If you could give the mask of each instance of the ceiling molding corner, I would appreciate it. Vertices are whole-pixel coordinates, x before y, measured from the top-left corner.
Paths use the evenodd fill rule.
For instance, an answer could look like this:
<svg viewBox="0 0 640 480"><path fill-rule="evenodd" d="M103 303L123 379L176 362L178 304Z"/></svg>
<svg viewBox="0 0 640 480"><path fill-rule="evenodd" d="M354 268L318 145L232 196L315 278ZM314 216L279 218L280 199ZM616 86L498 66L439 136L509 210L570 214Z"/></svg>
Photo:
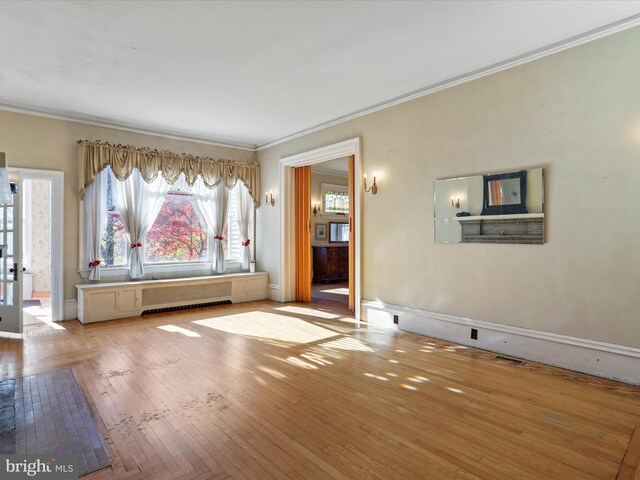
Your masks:
<svg viewBox="0 0 640 480"><path fill-rule="evenodd" d="M640 13L628 17L565 39L495 63L446 79L437 82L407 93L381 102L285 136L266 143L257 145L255 151L260 151L356 118L428 95L464 83L505 70L555 54L640 25Z"/></svg>

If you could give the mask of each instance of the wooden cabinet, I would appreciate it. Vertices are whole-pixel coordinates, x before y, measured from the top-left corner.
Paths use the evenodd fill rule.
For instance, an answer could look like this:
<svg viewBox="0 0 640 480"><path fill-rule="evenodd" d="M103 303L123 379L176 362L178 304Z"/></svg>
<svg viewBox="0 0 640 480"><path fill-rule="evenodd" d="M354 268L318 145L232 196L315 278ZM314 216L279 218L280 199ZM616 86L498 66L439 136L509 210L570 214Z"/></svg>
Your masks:
<svg viewBox="0 0 640 480"><path fill-rule="evenodd" d="M313 246L313 282L322 283L343 282L348 280L349 262L349 257L348 246Z"/></svg>

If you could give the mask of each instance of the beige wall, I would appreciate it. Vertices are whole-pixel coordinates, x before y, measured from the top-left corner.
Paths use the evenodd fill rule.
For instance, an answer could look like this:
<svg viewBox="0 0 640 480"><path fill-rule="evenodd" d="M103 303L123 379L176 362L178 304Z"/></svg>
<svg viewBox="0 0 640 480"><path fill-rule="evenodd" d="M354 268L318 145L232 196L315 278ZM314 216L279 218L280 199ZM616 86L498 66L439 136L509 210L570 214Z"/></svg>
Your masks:
<svg viewBox="0 0 640 480"><path fill-rule="evenodd" d="M555 55L346 122L259 152L264 188L277 188L279 176L278 161L283 157L360 136L364 171L381 171L378 194L362 196L362 250L363 298L550 332L631 346L640 348L640 323L638 317L640 282L640 225L638 210L640 194L640 28L635 28ZM535 167L545 167L545 245L435 244L433 231L434 179ZM278 245L278 209L258 211L258 229L263 245L258 266L270 272L272 284L280 282L276 250L267 251L267 245Z"/></svg>
<svg viewBox="0 0 640 480"><path fill-rule="evenodd" d="M312 226L311 233L312 245L329 245L329 222L343 222L348 221L348 217L332 215L324 215L320 212L314 217L311 212L311 220ZM321 194L322 184L344 185L348 186L348 177L345 175L336 175L316 172L312 172L311 177L311 196L312 204L315 202L322 204ZM327 227L327 240L315 240L315 223L324 223Z"/></svg>
<svg viewBox="0 0 640 480"><path fill-rule="evenodd" d="M0 111L0 151L6 152L9 167L17 167L64 171L64 300L76 298L75 284L83 282L78 274L79 238L78 226L79 222L79 148L75 141L82 139L104 140L117 144L129 144L198 155L205 155L242 161L255 161L256 154L253 152L132 133L118 130L4 111Z"/></svg>

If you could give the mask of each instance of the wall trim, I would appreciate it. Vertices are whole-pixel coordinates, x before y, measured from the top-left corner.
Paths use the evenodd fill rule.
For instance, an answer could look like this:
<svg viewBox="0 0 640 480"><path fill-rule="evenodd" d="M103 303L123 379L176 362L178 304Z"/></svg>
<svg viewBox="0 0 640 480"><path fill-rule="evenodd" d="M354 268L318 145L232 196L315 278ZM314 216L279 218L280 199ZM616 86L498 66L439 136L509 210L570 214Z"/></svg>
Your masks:
<svg viewBox="0 0 640 480"><path fill-rule="evenodd" d="M530 360L593 375L640 385L640 349L632 347L548 332L529 329L391 304L377 301L362 301L363 314L370 323L397 328L401 330L446 340L464 345L520 357ZM470 340L470 328L478 329L478 340ZM397 326L393 324L393 315L399 315L399 322Z"/></svg>
<svg viewBox="0 0 640 480"><path fill-rule="evenodd" d="M78 318L77 311L78 313L78 305L77 300L64 300L64 315L63 320L73 320Z"/></svg>
<svg viewBox="0 0 640 480"><path fill-rule="evenodd" d="M468 72L427 85L419 89L391 98L333 119L299 131L272 141L257 146L256 151L263 150L327 128L366 115L406 102L464 83L552 55L634 27L640 25L640 13L631 16L551 44Z"/></svg>
<svg viewBox="0 0 640 480"><path fill-rule="evenodd" d="M273 284L269 283L267 286L267 299L279 302L283 302L281 294L280 287L278 284Z"/></svg>

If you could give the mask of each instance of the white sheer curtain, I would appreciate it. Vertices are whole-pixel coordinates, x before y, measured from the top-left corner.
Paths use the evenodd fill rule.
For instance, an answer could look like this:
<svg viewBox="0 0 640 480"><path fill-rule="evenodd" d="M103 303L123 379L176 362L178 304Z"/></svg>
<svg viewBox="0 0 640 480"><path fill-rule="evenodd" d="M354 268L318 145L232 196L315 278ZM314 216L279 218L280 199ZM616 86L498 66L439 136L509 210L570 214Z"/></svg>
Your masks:
<svg viewBox="0 0 640 480"><path fill-rule="evenodd" d="M124 227L130 243L129 274L131 278L142 278L144 274L144 261L142 251L142 245L161 208L170 187L161 175L157 176L154 181L147 183L142 177L139 170L134 169L129 177L124 181L120 181L112 177L113 183L113 200L116 207L121 216Z"/></svg>
<svg viewBox="0 0 640 480"><path fill-rule="evenodd" d="M236 202L236 217L242 244L242 269L249 269L251 258L251 252L249 236L249 225L251 217L251 210L253 206L253 201L245 185L238 181L234 189L234 193Z"/></svg>
<svg viewBox="0 0 640 480"><path fill-rule="evenodd" d="M104 170L94 178L94 182L86 189L84 199L85 224L87 241L86 244L86 256L90 270L89 280L100 280L100 248L106 223L106 214L107 204L106 195L107 171Z"/></svg>
<svg viewBox="0 0 640 480"><path fill-rule="evenodd" d="M197 206L204 217L207 224L208 229L213 236L214 242L213 247L212 270L217 273L224 273L224 252L223 237L228 215L228 190L222 180L214 189L207 188L201 178L198 178L192 189Z"/></svg>

